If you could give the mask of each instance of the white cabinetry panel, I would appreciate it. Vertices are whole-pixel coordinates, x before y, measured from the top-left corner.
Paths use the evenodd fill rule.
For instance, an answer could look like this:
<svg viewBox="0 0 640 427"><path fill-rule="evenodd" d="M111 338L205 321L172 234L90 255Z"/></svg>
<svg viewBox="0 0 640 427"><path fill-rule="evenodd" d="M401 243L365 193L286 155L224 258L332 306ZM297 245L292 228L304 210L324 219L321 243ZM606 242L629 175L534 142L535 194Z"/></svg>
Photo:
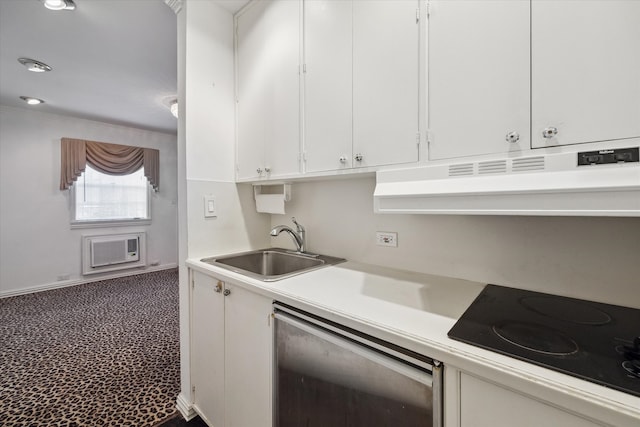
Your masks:
<svg viewBox="0 0 640 427"><path fill-rule="evenodd" d="M412 162L418 161L418 149L416 135L419 129L420 27L417 17L419 2L415 0L360 0L354 1L304 0L305 113L305 149L306 173Z"/></svg>
<svg viewBox="0 0 640 427"><path fill-rule="evenodd" d="M570 0L556 0L552 1L532 0L532 138L534 147L543 147L627 138L640 136L640 1L630 0L598 0L577 2ZM547 126L559 129L556 137L547 139L541 135Z"/></svg>
<svg viewBox="0 0 640 427"><path fill-rule="evenodd" d="M226 427L270 426L272 417L271 391L272 337L271 325L272 301L269 299L236 286L227 285L225 289L231 292L225 299L225 355Z"/></svg>
<svg viewBox="0 0 640 427"><path fill-rule="evenodd" d="M268 178L299 173L300 129L299 125L300 93L299 85L300 49L300 2L288 0L265 0L255 2L238 17L236 32L237 54L237 120L238 126L237 179Z"/></svg>
<svg viewBox="0 0 640 427"><path fill-rule="evenodd" d="M460 410L460 427L512 427L516 425L520 427L559 426L566 427L594 427L601 426L590 421L528 397L479 379L473 376L461 373Z"/></svg>
<svg viewBox="0 0 640 427"><path fill-rule="evenodd" d="M304 55L305 71L304 75L305 89L305 144L306 172L333 170L351 167L352 161L352 1L318 0L304 0Z"/></svg>
<svg viewBox="0 0 640 427"><path fill-rule="evenodd" d="M199 414L212 426L223 426L225 417L224 390L224 347L220 344L224 342L224 300L219 293L215 292L218 281L211 277L192 270L193 286L191 292L191 381L195 388L194 399L194 405Z"/></svg>
<svg viewBox="0 0 640 427"><path fill-rule="evenodd" d="M417 14L420 2L413 0L380 1L374 0L358 0L353 2L353 154L362 154L362 160L353 162L353 167L361 167L414 162L418 160L418 149L416 135L419 129L419 25Z"/></svg>
<svg viewBox="0 0 640 427"><path fill-rule="evenodd" d="M431 1L428 35L428 83L429 87L428 118L430 132L429 159L433 160L494 153L501 153L529 148L530 122L530 108L529 1L446 1ZM507 133L516 132L520 140L511 143L506 140Z"/></svg>
<svg viewBox="0 0 640 427"><path fill-rule="evenodd" d="M191 310L191 382L195 388L193 393L195 409L209 425L217 427L240 427L253 426L270 427L272 423L271 379L272 363L272 300L238 287L233 286L196 271L192 271Z"/></svg>

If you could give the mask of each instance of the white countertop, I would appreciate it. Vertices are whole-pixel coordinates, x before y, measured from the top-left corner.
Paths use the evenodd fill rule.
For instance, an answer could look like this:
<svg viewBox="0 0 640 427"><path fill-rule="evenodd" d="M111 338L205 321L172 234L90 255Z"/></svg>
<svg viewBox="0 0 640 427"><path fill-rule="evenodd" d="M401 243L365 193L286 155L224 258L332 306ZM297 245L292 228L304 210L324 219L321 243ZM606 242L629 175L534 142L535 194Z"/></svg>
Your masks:
<svg viewBox="0 0 640 427"><path fill-rule="evenodd" d="M447 332L481 291L485 284L463 280L402 271L351 262L323 268L274 282L264 282L194 259L186 261L188 267L317 315L420 353L461 370L494 380L499 383L595 419L601 419L617 426L640 426L640 398L516 359L450 339Z"/></svg>

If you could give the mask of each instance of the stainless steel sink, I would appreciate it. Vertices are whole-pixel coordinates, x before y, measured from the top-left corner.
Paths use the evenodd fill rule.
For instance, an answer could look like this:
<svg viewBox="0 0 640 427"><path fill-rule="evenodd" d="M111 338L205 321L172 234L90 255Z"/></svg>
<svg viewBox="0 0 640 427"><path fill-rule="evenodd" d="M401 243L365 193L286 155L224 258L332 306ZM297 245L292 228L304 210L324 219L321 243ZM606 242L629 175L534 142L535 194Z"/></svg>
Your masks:
<svg viewBox="0 0 640 427"><path fill-rule="evenodd" d="M205 258L200 261L265 281L274 281L279 280L326 266L333 265L346 261L345 259L338 258L322 255L296 252L278 248L271 248L217 257Z"/></svg>

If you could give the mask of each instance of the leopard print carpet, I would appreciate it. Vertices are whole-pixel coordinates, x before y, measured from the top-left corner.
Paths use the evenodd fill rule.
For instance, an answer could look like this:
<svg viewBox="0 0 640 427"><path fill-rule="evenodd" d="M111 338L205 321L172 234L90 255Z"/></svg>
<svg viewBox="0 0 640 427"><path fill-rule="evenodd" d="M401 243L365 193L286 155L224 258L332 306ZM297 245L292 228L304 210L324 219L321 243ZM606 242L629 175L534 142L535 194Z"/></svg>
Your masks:
<svg viewBox="0 0 640 427"><path fill-rule="evenodd" d="M166 270L7 298L0 299L0 425L8 427L95 426L152 426L176 414L175 403L179 390L178 270Z"/></svg>

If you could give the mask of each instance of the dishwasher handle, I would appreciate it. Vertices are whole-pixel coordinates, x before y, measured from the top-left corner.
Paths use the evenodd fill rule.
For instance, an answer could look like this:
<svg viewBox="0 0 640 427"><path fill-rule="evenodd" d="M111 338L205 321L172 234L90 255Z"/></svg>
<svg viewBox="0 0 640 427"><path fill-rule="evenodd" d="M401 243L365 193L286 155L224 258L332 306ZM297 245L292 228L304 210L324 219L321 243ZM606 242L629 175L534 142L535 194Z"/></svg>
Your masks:
<svg viewBox="0 0 640 427"><path fill-rule="evenodd" d="M432 393L433 399L432 403L433 419L433 427L444 427L443 404L444 404L443 393L443 365L441 362L434 360L434 364L432 370Z"/></svg>
<svg viewBox="0 0 640 427"><path fill-rule="evenodd" d="M303 331L354 353L362 357L394 371L399 374L405 376L428 386L433 387L432 380L432 375L428 373L404 363L398 361L390 357L368 348L362 345L358 345L335 333L325 331L315 326L307 324L304 320L300 320L294 317L284 313L275 313L275 319L290 324Z"/></svg>

